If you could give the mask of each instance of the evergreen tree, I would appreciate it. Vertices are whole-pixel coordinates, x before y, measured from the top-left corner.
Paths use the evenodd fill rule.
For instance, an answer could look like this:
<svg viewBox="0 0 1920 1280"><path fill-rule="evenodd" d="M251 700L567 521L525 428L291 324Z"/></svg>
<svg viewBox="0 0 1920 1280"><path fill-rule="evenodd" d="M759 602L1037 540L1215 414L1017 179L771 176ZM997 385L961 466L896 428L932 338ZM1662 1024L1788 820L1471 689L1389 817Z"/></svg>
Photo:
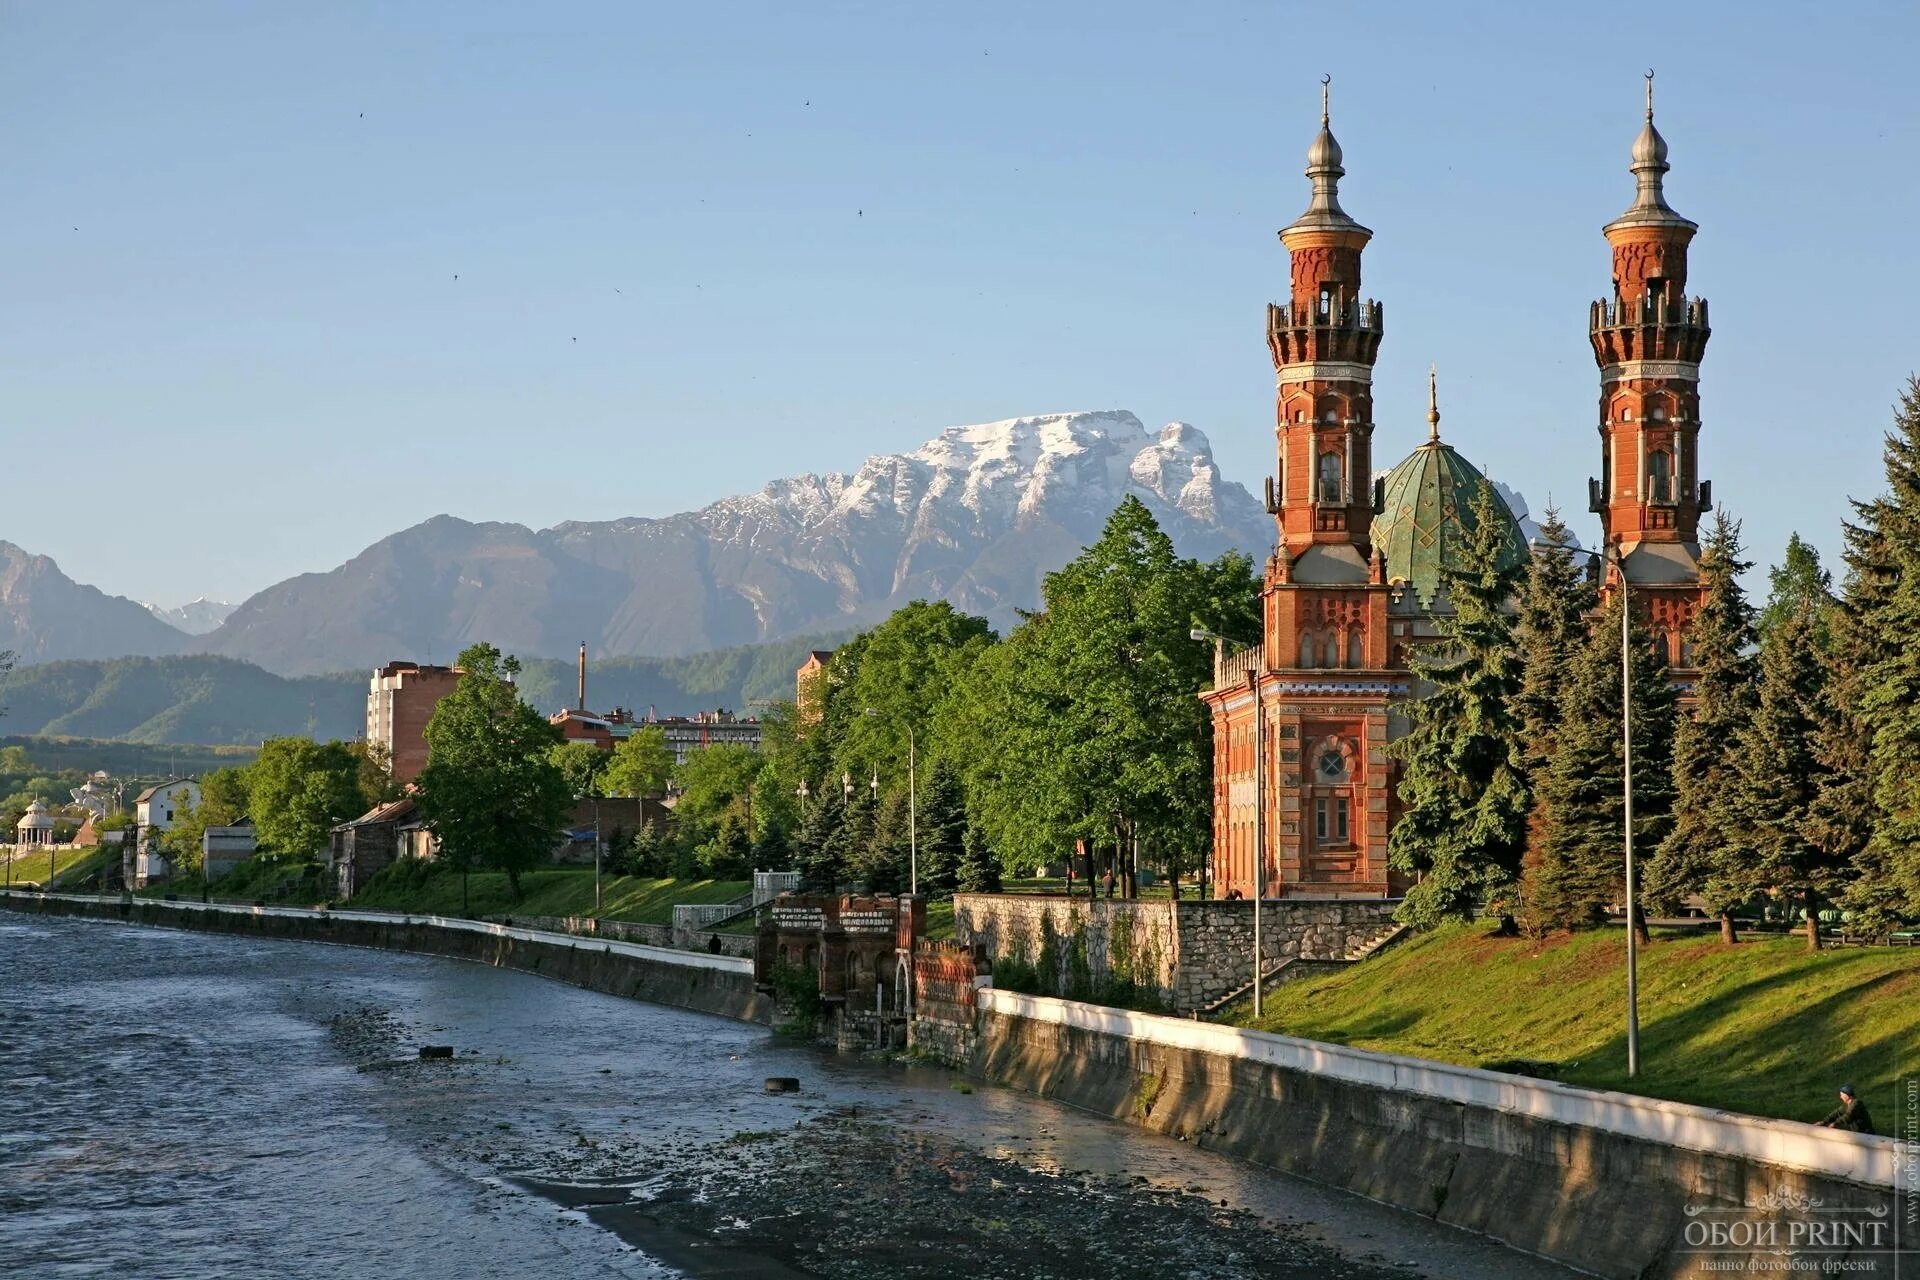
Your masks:
<svg viewBox="0 0 1920 1280"><path fill-rule="evenodd" d="M1817 898L1834 894L1844 864L1820 852L1809 838L1811 811L1820 788L1820 769L1815 750L1820 705L1826 673L1816 642L1817 604L1803 597L1794 613L1777 617L1762 647L1758 693L1752 716L1740 731L1734 757L1737 763L1736 805L1757 857L1754 878L1804 903L1809 949L1819 946Z"/></svg>
<svg viewBox="0 0 1920 1280"><path fill-rule="evenodd" d="M871 834L854 865L856 876L864 881L868 892L876 894L897 894L907 889L911 851L910 838L909 799L905 790L888 793L872 812Z"/></svg>
<svg viewBox="0 0 1920 1280"><path fill-rule="evenodd" d="M957 889L962 892L997 893L1002 888L1002 871L1000 859L990 847L984 831L977 825L969 823L964 832L961 856L957 870Z"/></svg>
<svg viewBox="0 0 1920 1280"><path fill-rule="evenodd" d="M856 784L850 798L846 801L837 827L830 838L824 856L831 865L844 869L843 874L848 880L857 880L862 877L867 859L871 854L877 822L878 803L872 791L866 786Z"/></svg>
<svg viewBox="0 0 1920 1280"><path fill-rule="evenodd" d="M958 773L944 757L935 761L919 799L919 890L930 897L950 896L957 888L965 834L968 825Z"/></svg>
<svg viewBox="0 0 1920 1280"><path fill-rule="evenodd" d="M1757 699L1754 612L1738 580L1752 565L1741 558L1740 524L1718 511L1701 560L1704 598L1687 632L1696 671L1692 714L1679 717L1674 747L1675 817L1671 832L1649 859L1645 900L1665 910L1675 910L1688 895L1702 894L1711 912L1720 918L1723 941L1736 942L1733 913L1763 889L1738 783L1740 731L1752 721Z"/></svg>
<svg viewBox="0 0 1920 1280"><path fill-rule="evenodd" d="M1511 900L1524 848L1529 796L1523 770L1521 727L1517 702L1524 678L1509 603L1520 580L1521 567L1509 563L1505 524L1491 485L1483 481L1471 504L1475 522L1462 548L1459 565L1443 565L1442 583L1450 610L1435 617L1441 640L1411 661L1424 689L1406 708L1413 729L1389 749L1408 764L1398 789L1405 807L1389 838L1389 865L1418 878L1395 915L1405 922L1427 927L1448 918L1469 918L1484 903L1501 914L1506 932L1513 929Z"/></svg>
<svg viewBox="0 0 1920 1280"><path fill-rule="evenodd" d="M1884 915L1920 910L1920 378L1910 378L1883 451L1888 490L1877 506L1880 542L1893 577L1874 624L1883 640L1867 668L1859 699L1860 715L1872 734L1868 765L1878 817L1860 867L1863 891Z"/></svg>
<svg viewBox="0 0 1920 1280"><path fill-rule="evenodd" d="M1524 757L1530 774L1543 772L1552 751L1567 675L1587 639L1587 619L1596 606L1595 592L1585 567L1575 559L1572 532L1561 522L1558 510L1550 506L1528 564L1515 633L1522 657L1523 682L1515 703L1521 723Z"/></svg>
<svg viewBox="0 0 1920 1280"><path fill-rule="evenodd" d="M795 866L802 876L801 887L804 891L832 893L847 880L847 867L841 859L842 842L840 832L844 822L845 806L839 786L826 786L808 808L795 843Z"/></svg>
<svg viewBox="0 0 1920 1280"><path fill-rule="evenodd" d="M1620 633L1623 592L1616 589L1595 621L1567 679L1552 756L1538 785L1541 802L1541 855L1528 896L1529 908L1543 926L1568 927L1601 920L1608 905L1622 900L1624 883ZM1665 664L1636 618L1629 635L1636 861L1664 840L1671 825L1673 736L1676 701Z"/></svg>
<svg viewBox="0 0 1920 1280"><path fill-rule="evenodd" d="M1816 849L1845 867L1847 884L1840 901L1863 933L1885 932L1900 923L1901 896L1870 843L1879 820L1872 773L1872 732L1863 704L1872 666L1891 645L1883 624L1897 574L1880 532L1881 503L1855 503L1856 521L1844 526L1846 573L1840 606L1832 612L1827 677L1820 702L1816 754L1821 770L1809 822L1809 834Z"/></svg>
<svg viewBox="0 0 1920 1280"><path fill-rule="evenodd" d="M1769 569L1769 597L1757 620L1757 629L1762 641L1783 623L1797 616L1805 609L1812 622L1811 639L1823 652L1829 644L1830 609L1834 602L1831 573L1822 566L1818 551L1795 532L1790 535L1783 562Z"/></svg>

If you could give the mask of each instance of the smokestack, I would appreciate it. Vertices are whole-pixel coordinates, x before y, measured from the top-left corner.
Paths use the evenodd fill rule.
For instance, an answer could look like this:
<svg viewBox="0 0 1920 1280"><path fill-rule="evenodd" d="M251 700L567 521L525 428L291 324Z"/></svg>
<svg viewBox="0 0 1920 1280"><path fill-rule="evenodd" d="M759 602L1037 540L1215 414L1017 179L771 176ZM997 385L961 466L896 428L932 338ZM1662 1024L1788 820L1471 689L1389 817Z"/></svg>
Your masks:
<svg viewBox="0 0 1920 1280"><path fill-rule="evenodd" d="M579 648L578 671L578 698L577 709L583 713L586 711L587 645L583 640Z"/></svg>

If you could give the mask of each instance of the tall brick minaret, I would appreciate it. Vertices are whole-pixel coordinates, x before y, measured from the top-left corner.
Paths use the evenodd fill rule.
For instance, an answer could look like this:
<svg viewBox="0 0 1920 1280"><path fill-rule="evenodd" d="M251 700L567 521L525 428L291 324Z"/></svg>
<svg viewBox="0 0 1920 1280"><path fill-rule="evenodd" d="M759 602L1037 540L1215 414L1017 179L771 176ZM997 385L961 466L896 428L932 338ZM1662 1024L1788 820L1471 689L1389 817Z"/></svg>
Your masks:
<svg viewBox="0 0 1920 1280"><path fill-rule="evenodd" d="M1391 699L1405 691L1406 673L1388 670L1390 584L1372 541L1374 502L1372 378L1383 329L1383 308L1361 296L1361 254L1373 234L1343 211L1338 196L1343 154L1331 131L1324 80L1321 126L1307 153L1310 204L1278 234L1292 261L1288 300L1268 306L1267 339L1276 375L1276 476L1269 480L1268 505L1276 521L1277 545L1264 570L1262 643L1222 662L1207 700L1213 712L1215 755L1215 879L1219 894L1286 896L1385 896L1390 886L1385 850L1391 815L1391 764L1385 755Z"/></svg>
<svg viewBox="0 0 1920 1280"><path fill-rule="evenodd" d="M1653 74L1648 72L1646 121L1631 151L1638 192L1630 208L1603 228L1612 250L1612 297L1590 305L1590 339L1601 376L1599 431L1603 450L1601 477L1589 481L1590 509L1601 517L1606 544L1623 557L1630 587L1656 635L1665 639L1671 664L1690 666L1682 635L1699 602L1699 518L1710 506L1710 486L1698 478L1699 368L1710 333L1706 300L1686 297L1687 253L1698 226L1669 207L1662 189L1669 147L1653 123Z"/></svg>

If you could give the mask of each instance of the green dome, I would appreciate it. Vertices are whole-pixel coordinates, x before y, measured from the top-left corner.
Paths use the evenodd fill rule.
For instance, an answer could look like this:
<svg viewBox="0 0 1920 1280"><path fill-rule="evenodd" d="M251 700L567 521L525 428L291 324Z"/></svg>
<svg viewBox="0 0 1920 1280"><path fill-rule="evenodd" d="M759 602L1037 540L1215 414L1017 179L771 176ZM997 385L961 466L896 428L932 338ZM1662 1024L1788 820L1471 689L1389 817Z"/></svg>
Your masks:
<svg viewBox="0 0 1920 1280"><path fill-rule="evenodd" d="M1452 448L1435 438L1422 445L1390 471L1384 481L1384 502L1371 527L1371 544L1384 555L1388 581L1411 584L1422 607L1430 609L1440 588L1442 564L1457 565L1464 543L1474 529L1473 501L1484 476ZM1505 546L1501 560L1510 566L1524 563L1527 554L1524 536L1516 519L1496 489L1494 498L1503 526Z"/></svg>

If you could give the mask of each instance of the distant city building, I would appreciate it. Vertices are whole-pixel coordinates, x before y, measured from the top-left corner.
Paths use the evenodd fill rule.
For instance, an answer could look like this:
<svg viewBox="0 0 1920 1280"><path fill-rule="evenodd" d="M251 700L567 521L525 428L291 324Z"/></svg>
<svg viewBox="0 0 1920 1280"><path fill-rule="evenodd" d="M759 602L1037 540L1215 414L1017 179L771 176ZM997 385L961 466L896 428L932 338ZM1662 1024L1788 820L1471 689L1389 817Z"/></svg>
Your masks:
<svg viewBox="0 0 1920 1280"><path fill-rule="evenodd" d="M629 709L617 706L605 713L586 710L586 648L581 645L576 706L553 713L549 718L565 741L588 741L609 752L640 728L655 727L662 729L676 764L684 763L688 756L711 745L734 744L758 749L761 741L761 721L756 717L739 717L725 707L684 716L659 717L651 706L643 720Z"/></svg>
<svg viewBox="0 0 1920 1280"><path fill-rule="evenodd" d="M361 890L372 877L401 857L432 858L438 852L413 797L406 797L376 807L356 819L331 827L327 877L337 900L345 901Z"/></svg>
<svg viewBox="0 0 1920 1280"><path fill-rule="evenodd" d="M453 691L461 673L458 667L427 665L406 661L395 661L373 671L367 700L366 740L384 748L390 760L393 779L404 785L414 782L426 765L428 752L424 731L439 701Z"/></svg>
<svg viewBox="0 0 1920 1280"><path fill-rule="evenodd" d="M796 672L795 693L796 718L802 724L818 721L823 713L824 692L821 685L833 654L832 650L811 650Z"/></svg>
<svg viewBox="0 0 1920 1280"><path fill-rule="evenodd" d="M228 874L242 863L252 858L257 851L257 833L251 819L244 818L232 825L207 827L203 832L202 839L203 864L207 880L216 880Z"/></svg>
<svg viewBox="0 0 1920 1280"><path fill-rule="evenodd" d="M123 874L131 873L129 878L134 887L142 887L167 877L171 869L155 842L157 834L170 830L186 809L200 802L199 784L191 779L172 779L147 788L138 794L135 803L136 836L131 854L132 867L123 867Z"/></svg>

